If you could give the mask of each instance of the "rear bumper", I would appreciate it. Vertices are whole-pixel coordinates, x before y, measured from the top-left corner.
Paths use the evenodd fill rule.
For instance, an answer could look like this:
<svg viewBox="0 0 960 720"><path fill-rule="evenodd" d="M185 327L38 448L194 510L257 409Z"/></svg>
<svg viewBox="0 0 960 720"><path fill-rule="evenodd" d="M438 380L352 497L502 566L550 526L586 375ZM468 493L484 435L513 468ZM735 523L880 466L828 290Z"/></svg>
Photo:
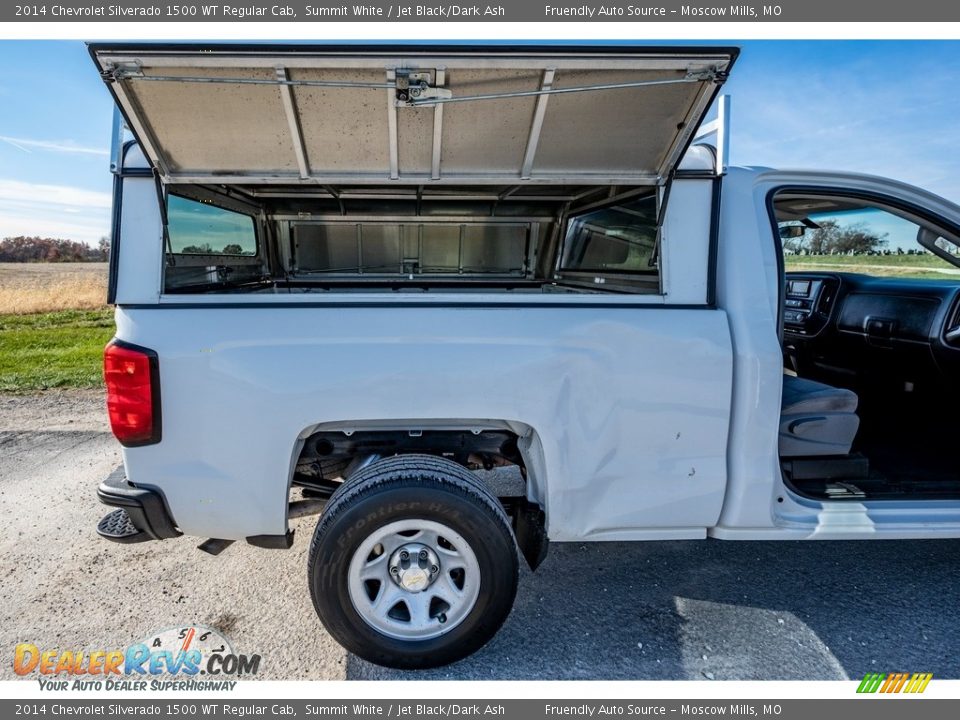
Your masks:
<svg viewBox="0 0 960 720"><path fill-rule="evenodd" d="M135 527L149 537L143 539L164 539L177 537L181 535L168 511L163 497L158 491L133 485L127 481L122 464L108 476L100 485L97 493L100 501L106 505L124 510Z"/></svg>

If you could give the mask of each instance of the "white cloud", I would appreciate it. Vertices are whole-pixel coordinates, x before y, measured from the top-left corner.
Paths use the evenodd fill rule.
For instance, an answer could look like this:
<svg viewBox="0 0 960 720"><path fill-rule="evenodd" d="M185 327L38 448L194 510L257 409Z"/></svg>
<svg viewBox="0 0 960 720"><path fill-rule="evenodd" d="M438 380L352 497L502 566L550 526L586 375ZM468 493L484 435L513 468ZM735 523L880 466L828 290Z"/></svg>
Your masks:
<svg viewBox="0 0 960 720"><path fill-rule="evenodd" d="M0 135L0 140L28 153L33 149L52 152L76 154L84 154L106 156L110 153L103 148L84 146L78 144L70 140L43 140L22 138Z"/></svg>
<svg viewBox="0 0 960 720"><path fill-rule="evenodd" d="M23 235L36 235L81 241L92 245L109 232L111 200L109 193L68 186L27 182L0 178L0 238Z"/></svg>
<svg viewBox="0 0 960 720"><path fill-rule="evenodd" d="M0 201L40 202L50 204L75 206L83 208L90 207L111 208L112 197L109 193L68 186L49 184L32 183L9 179L0 178Z"/></svg>

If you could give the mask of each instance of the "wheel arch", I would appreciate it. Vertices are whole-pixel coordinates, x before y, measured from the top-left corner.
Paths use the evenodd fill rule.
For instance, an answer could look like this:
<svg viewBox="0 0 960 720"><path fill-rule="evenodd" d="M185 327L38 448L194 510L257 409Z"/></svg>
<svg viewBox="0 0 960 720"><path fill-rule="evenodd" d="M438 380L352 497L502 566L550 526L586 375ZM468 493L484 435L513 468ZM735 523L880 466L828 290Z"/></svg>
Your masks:
<svg viewBox="0 0 960 720"><path fill-rule="evenodd" d="M430 419L407 418L403 419L377 420L368 419L328 421L314 423L303 428L298 434L291 446L286 486L285 499L289 498L294 482L297 466L308 440L321 433L340 433L355 438L358 434L390 431L411 432L462 432L481 433L485 431L503 431L511 433L516 437L517 449L523 463L525 500L542 508L547 528L549 521L549 502L548 483L544 445L541 433L532 425L523 421L506 419Z"/></svg>
<svg viewBox="0 0 960 720"><path fill-rule="evenodd" d="M518 420L496 419L431 419L408 418L388 420L341 420L317 422L305 427L299 432L290 449L287 477L287 492L292 487L297 464L307 440L319 433L330 432L354 436L368 432L398 431L405 432L460 432L507 431L516 436L518 449L526 472L527 499L545 507L547 500L547 476L544 449L541 433L531 424Z"/></svg>

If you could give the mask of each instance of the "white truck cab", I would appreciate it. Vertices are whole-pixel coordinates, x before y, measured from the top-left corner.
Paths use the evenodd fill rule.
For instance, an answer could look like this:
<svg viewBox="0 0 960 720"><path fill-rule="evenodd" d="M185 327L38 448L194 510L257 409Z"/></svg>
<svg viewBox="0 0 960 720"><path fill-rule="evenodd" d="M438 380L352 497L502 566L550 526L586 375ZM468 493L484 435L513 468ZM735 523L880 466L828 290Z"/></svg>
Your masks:
<svg viewBox="0 0 960 720"><path fill-rule="evenodd" d="M108 407L125 463L100 488L100 500L117 508L100 522L100 534L119 543L197 535L214 554L240 539L265 548L291 547L290 518L319 513L308 566L310 592L323 625L348 649L373 662L412 669L452 662L483 646L508 615L517 585L518 553L535 569L552 541L680 539L856 539L960 536L960 477L950 451L957 421L937 411L956 395L960 364L960 207L916 188L863 175L727 167L725 102L713 125L700 127L738 53L724 47L211 46L91 45L90 53L116 101L114 222L109 301L116 305L117 336L104 352ZM818 269L811 247L861 249L868 224L912 234L918 252L943 262L930 279L908 280ZM803 258L803 271L785 272L785 258ZM714 145L699 144L697 129L717 134Z"/></svg>

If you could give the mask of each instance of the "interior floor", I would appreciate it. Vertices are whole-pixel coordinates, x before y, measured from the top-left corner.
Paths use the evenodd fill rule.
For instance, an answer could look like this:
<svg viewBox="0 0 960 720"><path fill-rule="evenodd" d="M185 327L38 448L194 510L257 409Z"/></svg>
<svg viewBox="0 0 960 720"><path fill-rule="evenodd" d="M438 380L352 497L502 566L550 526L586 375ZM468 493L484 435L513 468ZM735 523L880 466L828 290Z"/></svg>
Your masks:
<svg viewBox="0 0 960 720"><path fill-rule="evenodd" d="M887 382L881 380L856 382L831 374L820 374L817 380L853 390L858 396L860 425L849 456L834 458L828 466L838 469L836 473L825 472L822 477L812 477L802 472L795 476L788 461L784 461L785 479L799 494L819 499L844 500L921 499L930 500L960 498L960 465L957 461L957 442L960 437L960 424L951 411L959 398L956 391L938 385L925 388Z"/></svg>

